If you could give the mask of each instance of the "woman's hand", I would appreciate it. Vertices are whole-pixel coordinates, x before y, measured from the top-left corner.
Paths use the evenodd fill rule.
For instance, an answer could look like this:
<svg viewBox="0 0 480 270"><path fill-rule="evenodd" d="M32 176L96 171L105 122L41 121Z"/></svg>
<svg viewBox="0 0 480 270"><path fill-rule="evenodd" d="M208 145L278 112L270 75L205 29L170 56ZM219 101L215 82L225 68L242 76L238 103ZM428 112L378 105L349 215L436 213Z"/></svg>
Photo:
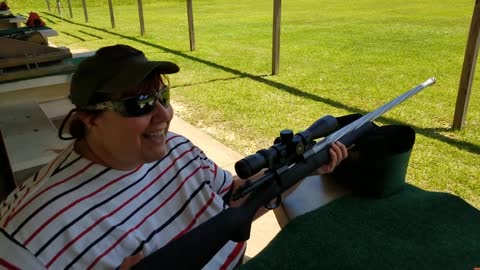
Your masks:
<svg viewBox="0 0 480 270"><path fill-rule="evenodd" d="M342 142L337 141L331 145L331 147L329 150L330 158L330 162L327 164L322 165L317 171L317 173L322 174L327 174L332 172L341 161L348 157L348 151L344 144L340 143Z"/></svg>
<svg viewBox="0 0 480 270"><path fill-rule="evenodd" d="M129 270L133 266L142 260L144 256L142 251L134 255L126 257L123 261L119 268L119 270Z"/></svg>

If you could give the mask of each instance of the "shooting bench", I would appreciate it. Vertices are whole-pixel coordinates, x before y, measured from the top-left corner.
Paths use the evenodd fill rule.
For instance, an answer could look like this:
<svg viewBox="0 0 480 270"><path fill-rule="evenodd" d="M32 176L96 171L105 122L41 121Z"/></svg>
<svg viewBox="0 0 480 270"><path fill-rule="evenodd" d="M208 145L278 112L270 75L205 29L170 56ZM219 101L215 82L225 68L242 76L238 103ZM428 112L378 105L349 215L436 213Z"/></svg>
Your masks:
<svg viewBox="0 0 480 270"><path fill-rule="evenodd" d="M0 16L0 29L15 29L21 27L21 23L25 23L27 19L25 17L18 15L10 15L6 16Z"/></svg>
<svg viewBox="0 0 480 270"><path fill-rule="evenodd" d="M54 149L63 149L68 143L57 138L57 127L53 123L58 124L73 106L67 98L70 81L73 71L81 61L92 54L91 52L74 54L72 58L62 59L72 64L76 67L60 73L46 74L46 76L38 76L40 68L32 68L32 78L23 78L10 81L0 81L0 130L2 134L1 138L4 148L1 162L5 168L9 168L17 184L21 183L25 179L56 156ZM47 60L56 58L48 52L40 57ZM27 65L29 59L17 59ZM55 53L64 51L58 49L50 51ZM12 59L4 59L6 64ZM51 47L43 46L47 51ZM2 50L0 54L8 52ZM66 50L67 55L71 53ZM20 72L28 72L24 70ZM4 183L4 179L0 179ZM0 192L2 188L0 184Z"/></svg>
<svg viewBox="0 0 480 270"><path fill-rule="evenodd" d="M0 37L0 45L3 49L0 53L0 82L4 82L55 74L67 73L71 73L76 69L76 65L68 60L72 58L72 55L68 49L51 47L20 40Z"/></svg>
<svg viewBox="0 0 480 270"><path fill-rule="evenodd" d="M335 181L327 176L316 175L307 177L300 183L296 189L283 199L281 204L278 208L274 209L275 216L281 228L283 228L292 220L299 216L307 213L327 204L328 203L345 195L350 193L350 191L334 182Z"/></svg>
<svg viewBox="0 0 480 270"><path fill-rule="evenodd" d="M27 102L4 105L0 106L0 129L2 133L2 140L5 146L6 152L15 181L18 184L27 178L35 172L41 167L51 161L57 154L54 150L63 149L69 142L58 139L56 128L39 105L38 103L31 101Z"/></svg>
<svg viewBox="0 0 480 270"><path fill-rule="evenodd" d="M4 37L8 38L19 34L29 34L34 32L38 32L39 33L45 38L46 42L48 42L48 37L57 36L58 36L58 32L49 27L44 26L42 27L20 27L16 28L4 29L0 30L0 37Z"/></svg>

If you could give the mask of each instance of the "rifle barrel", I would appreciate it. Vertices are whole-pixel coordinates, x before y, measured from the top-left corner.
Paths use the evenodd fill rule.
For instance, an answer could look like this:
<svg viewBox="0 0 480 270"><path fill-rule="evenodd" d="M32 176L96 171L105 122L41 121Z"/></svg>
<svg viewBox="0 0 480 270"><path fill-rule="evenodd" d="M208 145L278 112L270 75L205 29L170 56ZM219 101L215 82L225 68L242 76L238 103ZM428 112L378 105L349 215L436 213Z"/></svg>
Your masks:
<svg viewBox="0 0 480 270"><path fill-rule="evenodd" d="M368 122L372 121L376 119L388 111L392 109L412 96L416 94L425 88L432 85L436 83L436 79L432 77L408 91L373 111L365 115L346 126L331 134L323 140L312 147L312 149L306 153L305 153L304 157L307 157L316 153L320 151L329 145L338 140L347 134L359 128Z"/></svg>

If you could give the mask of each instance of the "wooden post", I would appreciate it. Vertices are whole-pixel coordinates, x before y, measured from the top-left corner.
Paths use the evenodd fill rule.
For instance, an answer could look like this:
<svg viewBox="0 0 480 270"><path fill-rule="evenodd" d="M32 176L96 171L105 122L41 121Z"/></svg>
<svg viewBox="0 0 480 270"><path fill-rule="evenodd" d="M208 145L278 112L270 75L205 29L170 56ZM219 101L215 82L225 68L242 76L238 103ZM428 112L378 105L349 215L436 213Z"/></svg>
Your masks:
<svg viewBox="0 0 480 270"><path fill-rule="evenodd" d="M56 9L62 20L63 21L62 7L61 4L60 0L56 0Z"/></svg>
<svg viewBox="0 0 480 270"><path fill-rule="evenodd" d="M73 18L73 14L71 4L71 0L67 0L67 3L69 11L70 18Z"/></svg>
<svg viewBox="0 0 480 270"><path fill-rule="evenodd" d="M141 35L143 36L145 32L144 25L143 8L142 4L142 0L138 0L138 7L139 17L140 25Z"/></svg>
<svg viewBox="0 0 480 270"><path fill-rule="evenodd" d="M108 0L109 8L110 15L112 28L115 28L115 21L113 9L112 0Z"/></svg>
<svg viewBox="0 0 480 270"><path fill-rule="evenodd" d="M84 12L85 22L88 23L88 15L86 3L86 0L82 0L82 3Z"/></svg>
<svg viewBox="0 0 480 270"><path fill-rule="evenodd" d="M463 128L465 122L472 85L474 77L475 68L477 60L479 40L480 20L480 0L476 0L471 22L469 35L465 52L463 67L457 97L453 126L454 129L459 129Z"/></svg>
<svg viewBox="0 0 480 270"><path fill-rule="evenodd" d="M49 0L46 0L47 8L49 12L51 11L50 4Z"/></svg>
<svg viewBox="0 0 480 270"><path fill-rule="evenodd" d="M280 44L280 33L281 11L281 0L274 0L273 24L273 34L272 41L273 39L272 50L272 75L277 75L279 72L279 66Z"/></svg>
<svg viewBox="0 0 480 270"><path fill-rule="evenodd" d="M192 0L187 0L187 5L188 23L189 35L190 47L190 51L194 51L195 49L195 43L194 26L193 11L192 4Z"/></svg>

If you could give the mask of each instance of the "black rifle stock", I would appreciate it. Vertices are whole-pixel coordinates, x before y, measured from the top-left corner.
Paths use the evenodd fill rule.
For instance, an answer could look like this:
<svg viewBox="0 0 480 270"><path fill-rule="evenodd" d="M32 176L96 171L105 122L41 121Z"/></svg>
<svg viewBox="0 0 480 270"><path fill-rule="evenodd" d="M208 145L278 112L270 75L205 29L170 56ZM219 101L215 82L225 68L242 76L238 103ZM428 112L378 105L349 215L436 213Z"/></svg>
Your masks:
<svg viewBox="0 0 480 270"><path fill-rule="evenodd" d="M207 264L214 255L229 241L244 241L249 238L252 220L257 210L264 206L324 164L328 164L329 158L328 150L331 143L339 141L348 146L375 126L372 121L402 102L425 88L435 83L435 79L431 78L374 111L363 116L334 132L308 149L292 164L288 163L269 170L264 175L247 187L232 195L234 199L249 195L243 206L227 209L156 251L146 257L132 268L137 270L158 269L200 269Z"/></svg>

